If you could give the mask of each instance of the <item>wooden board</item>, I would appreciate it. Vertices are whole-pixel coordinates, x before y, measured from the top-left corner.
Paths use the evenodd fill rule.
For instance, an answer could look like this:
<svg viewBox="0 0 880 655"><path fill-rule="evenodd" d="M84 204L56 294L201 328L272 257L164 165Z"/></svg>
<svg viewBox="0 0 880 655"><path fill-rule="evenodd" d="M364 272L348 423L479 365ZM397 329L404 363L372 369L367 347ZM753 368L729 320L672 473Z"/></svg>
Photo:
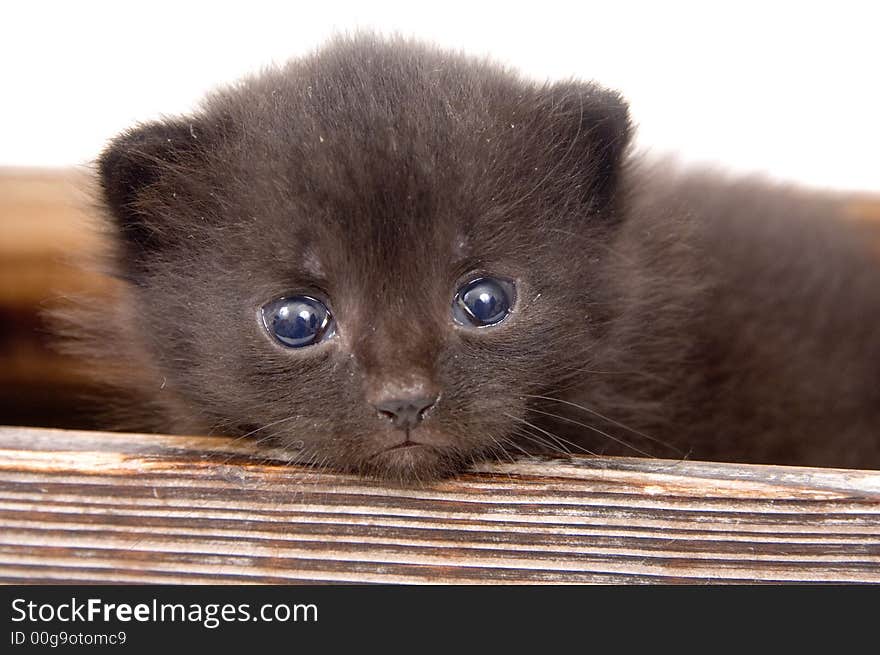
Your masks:
<svg viewBox="0 0 880 655"><path fill-rule="evenodd" d="M880 582L880 472L725 464L624 458L580 458L487 464L457 479L412 489L283 464L278 453L254 450L253 444L220 437L176 437L0 427L0 582L195 583L385 582L396 583L535 583Z"/></svg>

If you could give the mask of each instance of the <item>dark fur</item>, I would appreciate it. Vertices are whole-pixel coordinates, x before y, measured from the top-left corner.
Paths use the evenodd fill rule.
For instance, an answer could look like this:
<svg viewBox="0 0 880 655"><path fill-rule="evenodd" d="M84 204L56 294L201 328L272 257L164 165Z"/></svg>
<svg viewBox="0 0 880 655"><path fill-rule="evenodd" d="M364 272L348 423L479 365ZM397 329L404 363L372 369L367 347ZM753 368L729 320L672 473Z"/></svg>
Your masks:
<svg viewBox="0 0 880 655"><path fill-rule="evenodd" d="M858 467L880 467L880 267L856 230L830 218L840 210L834 200L752 182L663 173L642 167L626 154L630 130L626 106L617 94L583 82L536 85L496 66L407 41L339 40L316 54L218 91L192 116L143 125L117 138L99 159L103 196L116 231L115 270L127 281L117 304L78 312L81 351L113 364L114 380L131 400L118 427L179 432L224 431L296 445L301 458L349 470L405 479L450 475L476 458L543 446L567 447L558 436L595 451ZM284 350L269 339L256 319L259 305L294 290L327 296L339 323L339 338L301 351ZM470 273L502 274L518 281L518 306L510 319L494 329L467 331L450 322L451 295ZM431 383L442 391L440 402L413 436L431 447L383 452L402 438L365 400L376 388L414 380Z"/></svg>

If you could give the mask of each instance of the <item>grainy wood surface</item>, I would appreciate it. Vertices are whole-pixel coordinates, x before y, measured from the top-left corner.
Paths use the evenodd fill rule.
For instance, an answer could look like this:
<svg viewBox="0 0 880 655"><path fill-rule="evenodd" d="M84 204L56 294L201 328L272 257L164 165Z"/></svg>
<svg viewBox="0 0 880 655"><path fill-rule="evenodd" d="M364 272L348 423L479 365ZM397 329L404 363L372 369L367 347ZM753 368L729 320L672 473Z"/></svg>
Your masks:
<svg viewBox="0 0 880 655"><path fill-rule="evenodd" d="M0 582L194 583L223 582L568 583L813 581L818 582L880 582L880 472L741 465L620 458L523 461L511 464L488 464L457 479L421 488L407 488L285 465L268 450L255 454L252 445L226 438L153 436L0 427Z"/></svg>

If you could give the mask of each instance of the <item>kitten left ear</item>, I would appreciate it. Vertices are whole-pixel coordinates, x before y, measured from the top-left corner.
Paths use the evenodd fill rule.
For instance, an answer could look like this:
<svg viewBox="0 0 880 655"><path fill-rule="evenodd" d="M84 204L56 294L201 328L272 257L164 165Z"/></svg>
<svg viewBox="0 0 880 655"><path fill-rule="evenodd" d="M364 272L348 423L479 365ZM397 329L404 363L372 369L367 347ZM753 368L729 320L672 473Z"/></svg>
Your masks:
<svg viewBox="0 0 880 655"><path fill-rule="evenodd" d="M181 200L193 195L193 187L196 183L204 150L204 135L193 122L181 120L167 120L141 125L115 138L103 152L97 162L103 199L110 212L126 255L125 266L142 266L155 253L166 247L175 240L179 227L176 223L182 220L179 211L175 211Z"/></svg>
<svg viewBox="0 0 880 655"><path fill-rule="evenodd" d="M573 172L579 179L584 200L594 207L599 208L606 206L613 197L616 189L621 166L630 143L631 127L628 105L618 93L590 83L564 82L549 86L547 101L553 150L552 155L555 162Z"/></svg>

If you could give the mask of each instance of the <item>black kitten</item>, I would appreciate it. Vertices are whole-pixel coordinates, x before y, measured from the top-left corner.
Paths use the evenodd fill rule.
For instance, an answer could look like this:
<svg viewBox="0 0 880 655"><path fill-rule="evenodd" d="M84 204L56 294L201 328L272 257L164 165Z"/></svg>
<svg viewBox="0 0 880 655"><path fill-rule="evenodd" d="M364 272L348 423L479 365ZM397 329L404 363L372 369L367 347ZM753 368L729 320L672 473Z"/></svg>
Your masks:
<svg viewBox="0 0 880 655"><path fill-rule="evenodd" d="M116 139L99 159L103 196L116 233L115 272L128 282L116 305L79 313L86 353L111 363L131 401L118 427L179 432L222 431L271 438L312 461L351 471L403 479L424 479L452 474L477 458L540 449L854 466L880 466L880 266L861 234L828 216L839 212L840 202L791 190L646 170L626 155L630 129L626 106L618 94L584 83L535 84L492 64L409 42L361 38L337 41L318 53L213 94L194 115L140 126Z"/></svg>

